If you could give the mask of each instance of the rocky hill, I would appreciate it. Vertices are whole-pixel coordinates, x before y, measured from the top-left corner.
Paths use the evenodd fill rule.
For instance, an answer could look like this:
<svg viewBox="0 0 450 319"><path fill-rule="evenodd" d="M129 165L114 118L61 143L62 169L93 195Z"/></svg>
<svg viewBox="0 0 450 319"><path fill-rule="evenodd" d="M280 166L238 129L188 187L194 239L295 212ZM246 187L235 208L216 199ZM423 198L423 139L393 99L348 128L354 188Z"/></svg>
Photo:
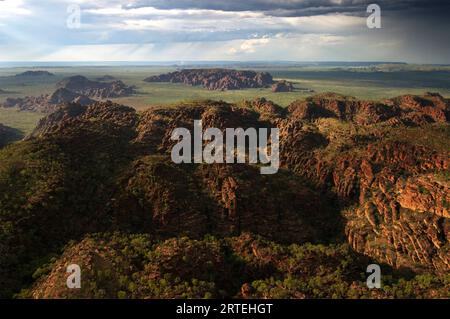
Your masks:
<svg viewBox="0 0 450 319"><path fill-rule="evenodd" d="M82 94L75 93L64 88L58 88L55 92L51 94L43 95L36 97L29 96L22 98L7 98L2 106L6 108L15 107L21 110L26 111L49 113L53 112L59 109L68 103L77 103L81 105L87 105L92 103L95 101Z"/></svg>
<svg viewBox="0 0 450 319"><path fill-rule="evenodd" d="M118 80L108 82L100 81L94 81L90 80L83 76L77 75L64 79L57 83L57 88L63 88L76 93L95 99L102 99L122 97L131 95L134 91L132 87L125 85L122 81Z"/></svg>
<svg viewBox="0 0 450 319"><path fill-rule="evenodd" d="M375 124L388 121L393 126L401 124L409 126L415 126L428 123L447 123L450 117L450 110L448 105L448 101L438 94L428 93L423 96L417 96L407 95L379 102L365 101L360 101L350 97L347 97L336 94L330 94L318 95L308 98L304 101L294 102L288 107L296 118L301 119L312 120L320 118L334 118L346 121L351 121L359 125Z"/></svg>
<svg viewBox="0 0 450 319"><path fill-rule="evenodd" d="M15 77L49 77L54 76L54 74L47 71L37 70L33 70L29 71L26 71L22 73L16 74Z"/></svg>
<svg viewBox="0 0 450 319"><path fill-rule="evenodd" d="M161 82L180 83L192 86L201 86L209 90L236 90L250 88L263 88L268 87L274 83L272 76L266 72L245 71L226 69L184 69L184 70L148 77L143 81L150 82Z"/></svg>
<svg viewBox="0 0 450 319"><path fill-rule="evenodd" d="M134 93L134 88L125 85L121 80L106 82L92 81L82 76L73 76L68 78L64 79L57 83L57 89L51 94L47 94L39 96L29 96L21 98L7 98L1 106L6 108L15 107L21 110L28 111L33 111L47 113L51 113L70 103L76 103L84 106L94 103L96 99L103 99L127 96Z"/></svg>
<svg viewBox="0 0 450 319"><path fill-rule="evenodd" d="M86 106L72 104L53 113L41 120L33 134L23 141L0 151L0 282L0 296L9 297L21 290L20 297L125 298L240 297L245 298L386 298L449 297L450 163L450 101L436 94L405 96L375 103L333 94L324 94L293 103L286 110L263 98L238 105L212 101L185 103L176 107L150 109L139 114L134 109L109 102L97 102ZM202 119L204 128L251 127L278 127L280 131L280 157L282 169L276 175L261 175L256 165L196 164L176 165L170 160L171 132L176 127L192 128L195 119ZM368 263L379 263L383 270L383 289L367 290L364 275ZM84 283L81 290L67 290L65 267L73 262L82 266Z"/></svg>
<svg viewBox="0 0 450 319"><path fill-rule="evenodd" d="M272 92L276 93L281 92L290 92L294 91L294 87L293 84L284 80L282 80L272 85Z"/></svg>

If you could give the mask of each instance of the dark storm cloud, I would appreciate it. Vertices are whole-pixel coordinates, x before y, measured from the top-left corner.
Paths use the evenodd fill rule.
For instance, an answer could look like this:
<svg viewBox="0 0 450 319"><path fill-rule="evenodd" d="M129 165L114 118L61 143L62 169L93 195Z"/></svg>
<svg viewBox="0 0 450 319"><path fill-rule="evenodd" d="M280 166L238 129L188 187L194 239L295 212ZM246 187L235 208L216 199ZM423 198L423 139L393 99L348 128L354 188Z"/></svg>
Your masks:
<svg viewBox="0 0 450 319"><path fill-rule="evenodd" d="M252 60L328 60L341 61L357 60L400 61L420 63L450 63L450 0L271 0L76 0L19 0L0 1L0 60L54 59L64 61L75 59L158 60L239 59ZM382 29L368 29L366 23L366 6L371 3L380 4ZM81 7L81 29L67 29L67 5L78 2Z"/></svg>
<svg viewBox="0 0 450 319"><path fill-rule="evenodd" d="M367 47L374 46L374 55L386 56L390 52L389 58L397 60L418 61L444 61L449 64L450 48L450 0L137 0L124 5L124 9L151 7L164 10L177 9L185 10L190 9L219 10L229 12L240 12L245 11L263 13L265 17L281 18L286 17L310 17L328 15L332 16L338 14L348 16L367 17L367 5L374 3L381 7L382 21L383 28L375 31L366 28L364 24L346 29L340 29L326 24L327 30L306 31L312 33L319 32L348 37L353 37L354 41L346 45L353 50L360 50ZM293 26L293 29L278 32L304 33L308 23ZM247 39L250 35L244 30L239 30L233 35L237 35ZM268 23L266 26L262 25L260 31L267 34L272 23ZM210 36L217 40L221 36L216 33ZM227 38L232 34L227 33Z"/></svg>
<svg viewBox="0 0 450 319"><path fill-rule="evenodd" d="M434 11L438 13L446 12L450 13L450 1L446 0L137 0L124 7L127 8L152 7L160 9L203 9L212 10L235 11L233 12L244 11L263 12L268 15L293 17L294 16L306 16L319 15L333 13L338 13L356 15L364 15L369 4L374 3L378 4L386 12L402 11L404 12L425 9L428 11Z"/></svg>

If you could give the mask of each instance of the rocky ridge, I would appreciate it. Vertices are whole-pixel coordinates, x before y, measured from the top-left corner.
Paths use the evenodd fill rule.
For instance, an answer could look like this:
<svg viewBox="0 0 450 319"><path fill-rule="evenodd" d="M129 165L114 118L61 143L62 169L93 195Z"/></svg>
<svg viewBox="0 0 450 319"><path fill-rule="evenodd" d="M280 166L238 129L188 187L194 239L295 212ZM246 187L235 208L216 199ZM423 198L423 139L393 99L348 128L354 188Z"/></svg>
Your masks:
<svg viewBox="0 0 450 319"><path fill-rule="evenodd" d="M77 75L64 79L57 83L57 88L63 88L76 93L95 99L103 99L120 97L132 95L134 91L132 87L125 85L122 81L118 80L110 81L107 82L103 81L94 81L90 80L83 76Z"/></svg>
<svg viewBox="0 0 450 319"><path fill-rule="evenodd" d="M292 92L294 91L294 87L293 84L284 80L282 80L272 85L272 92L276 93L281 92Z"/></svg>
<svg viewBox="0 0 450 319"><path fill-rule="evenodd" d="M133 94L134 88L127 86L120 80L107 82L101 81L92 81L82 76L73 76L68 78L64 79L57 83L57 89L51 94L47 94L35 97L31 96L20 98L7 98L2 106L6 108L15 107L24 111L33 111L47 113L51 113L70 103L75 103L84 106L94 103L96 99L103 99L127 96Z"/></svg>
<svg viewBox="0 0 450 319"><path fill-rule="evenodd" d="M54 74L47 71L37 70L29 70L31 71L26 71L22 73L16 74L15 77L49 77L54 76Z"/></svg>
<svg viewBox="0 0 450 319"><path fill-rule="evenodd" d="M84 95L78 94L68 90L64 88L60 88L51 94L42 95L37 97L29 96L22 98L7 98L2 105L3 107L8 108L15 107L23 111L31 111L47 113L51 113L59 109L68 103L77 103L81 105L86 105L90 104L95 101Z"/></svg>
<svg viewBox="0 0 450 319"><path fill-rule="evenodd" d="M435 122L446 123L450 118L450 109L448 105L448 101L438 94L428 93L423 96L417 96L407 95L378 102L357 100L353 98L332 93L328 94L316 95L308 98L304 101L293 102L288 108L295 118L306 120L312 120L320 118L335 118L345 121L351 121L361 125L374 124L390 120L389 124L394 125L400 124L409 125L418 125Z"/></svg>
<svg viewBox="0 0 450 319"><path fill-rule="evenodd" d="M102 285L97 271L104 272L104 265L114 263L113 285L95 291L82 290L80 297L159 297L173 298L186 293L202 297L207 293L215 297L330 297L334 294L350 297L368 295L367 289L358 284L359 270L363 273L369 260L388 265L388 271L413 273L421 278L445 278L449 273L449 117L450 101L438 95L405 96L380 102L367 102L337 95L325 94L294 102L286 110L265 99L249 100L242 106L222 102L206 101L182 104L173 108L154 108L139 114L133 109L109 102L99 102L86 106L72 104L42 119L33 134L6 153L0 152L0 190L8 191L10 183L16 184L14 193L8 192L8 201L0 197L0 205L12 231L5 233L0 248L4 253L0 261L0 278L8 278L8 287L18 287L8 270L15 269L13 256L38 258L56 250L49 243L64 243L76 238L75 246L68 247L30 289L31 297L70 296L58 269L75 259L93 271L88 276L89 280ZM211 127L278 127L280 131L280 157L282 168L279 173L271 176L260 175L257 167L250 165L175 165L170 161L171 133L175 127L192 128L194 119L202 119L204 129ZM432 279L436 286L414 290L420 296L445 296L445 279ZM92 238L89 233L123 231L136 234L148 234L152 239L121 239L102 235ZM232 264L223 261L231 255L243 275L231 282L222 268L233 274ZM391 297L394 290L371 292L372 297ZM329 284L314 286L317 277L329 276ZM208 234L223 238L224 242L201 240ZM254 236L261 236L276 243L262 245ZM18 164L30 168L17 175ZM134 282L131 286L120 281L123 276ZM22 193L34 193L26 203ZM161 291L163 278L171 284ZM176 239L181 233L192 239ZM344 268L335 273L336 262ZM157 286L153 286L144 278L150 278ZM312 286L301 286L308 281ZM332 246L337 243L344 249ZM293 243L299 247L288 248Z"/></svg>
<svg viewBox="0 0 450 319"><path fill-rule="evenodd" d="M180 83L192 86L201 86L209 90L235 90L253 88L263 88L268 87L274 83L272 77L269 73L265 72L244 71L227 69L184 69L184 70L148 77L143 81L150 82L161 82Z"/></svg>

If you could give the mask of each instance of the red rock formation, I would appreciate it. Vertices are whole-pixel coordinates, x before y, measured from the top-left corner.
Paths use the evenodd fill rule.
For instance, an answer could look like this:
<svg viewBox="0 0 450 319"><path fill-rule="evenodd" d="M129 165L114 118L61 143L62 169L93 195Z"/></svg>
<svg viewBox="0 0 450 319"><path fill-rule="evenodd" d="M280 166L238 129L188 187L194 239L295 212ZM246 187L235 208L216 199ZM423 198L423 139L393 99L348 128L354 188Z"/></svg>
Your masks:
<svg viewBox="0 0 450 319"><path fill-rule="evenodd" d="M244 71L225 69L186 69L183 70L161 75L148 77L143 81L150 82L161 82L182 83L186 85L197 86L202 86L209 90L235 90L249 88L260 88L267 87L273 83L272 76L268 73L264 72Z"/></svg>
<svg viewBox="0 0 450 319"><path fill-rule="evenodd" d="M305 102L294 102L286 113L271 102L261 99L245 103L243 108L228 103L207 101L175 108L150 109L138 117L132 109L110 103L100 103L82 108L76 106L53 114L41 122L33 136L43 138L86 127L97 123L103 127L125 129L138 157L120 183L124 192L113 204L115 217L124 223L130 220L129 212L141 217L139 226L165 234L185 232L195 236L210 232L223 235L248 231L264 235L277 240L303 242L334 235L333 228L337 229L339 214L325 203L328 196L334 196L342 210L347 240L356 251L398 268L444 272L449 268L449 185L447 176L450 164L450 153L425 145L420 145L414 140L398 139L398 129L390 126L371 125L397 119L400 125L410 125L404 120L414 106L416 112L422 112L425 108L412 102L420 99L405 98L407 105L364 102L349 98L329 95L312 97ZM171 131L177 127L192 128L194 119L203 119L203 128L256 127L277 126L280 130L280 158L282 167L293 179L285 178L282 172L271 178L261 176L256 168L248 165L209 165L175 166L167 157L174 142L170 140ZM447 110L449 102L435 95L427 99L437 101L427 109ZM303 184L302 179L322 191L325 196ZM325 120L334 125L328 131L323 125ZM420 134L427 134L430 128L419 127ZM347 129L343 135L339 135L340 129ZM438 125L447 126L448 121Z"/></svg>
<svg viewBox="0 0 450 319"><path fill-rule="evenodd" d="M450 118L450 103L438 94L429 93L424 97L420 97L408 95L395 98L381 102L361 101L351 98L331 93L313 96L308 98L304 101L293 102L288 109L296 118L300 119L313 120L319 118L335 118L346 121L352 121L356 123L364 125L377 123L392 120L392 124L419 125L431 122L437 122L442 123L447 122Z"/></svg>
<svg viewBox="0 0 450 319"><path fill-rule="evenodd" d="M21 110L26 111L49 113L53 112L59 109L65 105L69 103L76 103L84 106L92 103L95 101L85 96L75 93L63 88L59 88L53 93L49 95L42 95L38 97L12 98L7 98L5 102L2 106L7 108L12 107L16 107Z"/></svg>
<svg viewBox="0 0 450 319"><path fill-rule="evenodd" d="M15 77L47 77L54 76L54 74L47 71L37 70L34 70L30 71L26 71L22 73L16 74Z"/></svg>
<svg viewBox="0 0 450 319"><path fill-rule="evenodd" d="M118 80L109 82L104 82L92 81L83 76L73 76L68 78L64 79L57 83L57 88L63 88L68 90L91 98L98 99L103 99L120 97L132 95L134 91L132 87L125 85L122 81Z"/></svg>
<svg viewBox="0 0 450 319"><path fill-rule="evenodd" d="M272 92L276 93L281 92L291 92L295 89L294 88L293 84L284 80L277 82L276 83L272 85Z"/></svg>

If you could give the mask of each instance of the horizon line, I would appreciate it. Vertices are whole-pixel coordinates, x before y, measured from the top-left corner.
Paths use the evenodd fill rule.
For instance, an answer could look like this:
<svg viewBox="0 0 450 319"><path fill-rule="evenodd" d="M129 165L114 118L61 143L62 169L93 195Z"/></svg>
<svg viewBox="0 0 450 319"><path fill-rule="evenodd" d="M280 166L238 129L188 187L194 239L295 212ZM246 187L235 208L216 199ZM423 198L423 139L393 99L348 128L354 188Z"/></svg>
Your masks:
<svg viewBox="0 0 450 319"><path fill-rule="evenodd" d="M279 60L179 60L157 61L144 60L138 61L123 61L117 60L119 61L0 61L0 68L14 68L27 67L31 68L42 67L54 67L89 66L93 67L98 66L127 66L131 67L136 66L175 66L179 67L193 65L205 65L209 64L213 65L248 64L259 64L268 65L272 64L299 65L312 66L310 65L335 66L344 65L351 66L360 66L381 65L385 64L390 65L430 66L450 66L450 64L444 63L411 63L400 61L372 61L368 60L364 61L343 61L335 60L313 61Z"/></svg>

